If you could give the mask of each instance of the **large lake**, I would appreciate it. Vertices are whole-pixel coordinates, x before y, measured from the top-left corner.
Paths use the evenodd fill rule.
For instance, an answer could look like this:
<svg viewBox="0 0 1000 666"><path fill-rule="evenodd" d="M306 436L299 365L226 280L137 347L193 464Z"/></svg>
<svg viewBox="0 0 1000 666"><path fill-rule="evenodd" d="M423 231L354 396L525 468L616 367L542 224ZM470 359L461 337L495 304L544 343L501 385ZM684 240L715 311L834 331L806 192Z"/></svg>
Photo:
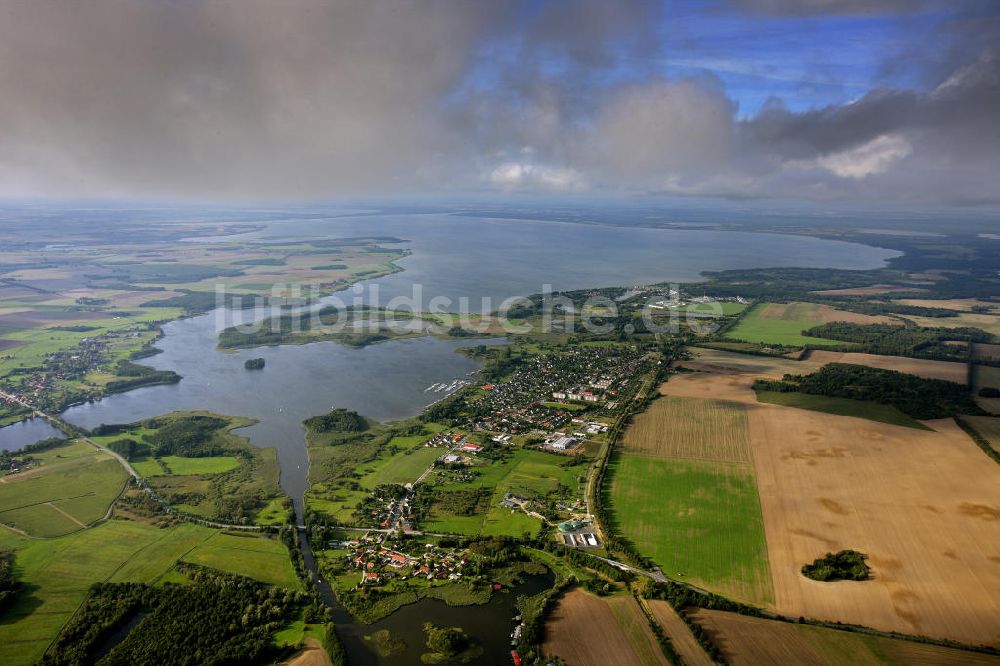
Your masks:
<svg viewBox="0 0 1000 666"><path fill-rule="evenodd" d="M422 285L422 305L434 296L471 298L474 310L486 296L495 308L504 298L539 292L546 283L560 289L696 280L701 271L759 267L792 266L864 269L880 267L898 252L864 245L789 235L700 230L650 229L529 221L493 220L442 215L391 215L269 222L263 230L239 236L244 240L395 236L413 253L399 262L405 271L371 282L379 287L381 304L396 296L411 296L414 283ZM306 481L306 459L301 420L335 406L353 409L378 420L412 417L443 394L425 391L432 384L466 376L478 366L454 349L481 341L452 342L430 338L396 341L355 349L329 343L264 348L225 354L215 349L219 317L212 313L167 324L158 346L164 352L144 361L155 368L175 370L184 377L178 384L144 388L68 409L63 416L81 426L133 421L179 409L201 409L256 418L260 422L244 431L254 444L278 449L282 486L299 506ZM267 365L261 372L243 369L245 358L263 356ZM8 439L0 429L0 442Z"/></svg>

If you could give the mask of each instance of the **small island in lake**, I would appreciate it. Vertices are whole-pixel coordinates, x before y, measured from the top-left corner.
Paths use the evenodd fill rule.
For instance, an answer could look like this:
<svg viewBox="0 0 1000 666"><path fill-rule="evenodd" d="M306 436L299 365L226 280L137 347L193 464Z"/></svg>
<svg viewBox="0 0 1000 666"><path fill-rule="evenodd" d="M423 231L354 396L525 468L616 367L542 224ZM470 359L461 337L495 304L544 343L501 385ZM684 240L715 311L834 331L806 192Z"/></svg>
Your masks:
<svg viewBox="0 0 1000 666"><path fill-rule="evenodd" d="M265 368L265 358L255 358L253 359L249 359L244 363L244 367L249 370L257 370Z"/></svg>

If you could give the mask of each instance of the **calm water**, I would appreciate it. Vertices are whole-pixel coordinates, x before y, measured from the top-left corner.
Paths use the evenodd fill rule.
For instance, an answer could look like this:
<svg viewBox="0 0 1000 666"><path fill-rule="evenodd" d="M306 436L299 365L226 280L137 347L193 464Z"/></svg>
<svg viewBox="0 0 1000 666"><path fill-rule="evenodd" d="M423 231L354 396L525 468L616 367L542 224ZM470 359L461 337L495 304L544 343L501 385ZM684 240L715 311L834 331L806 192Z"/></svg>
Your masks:
<svg viewBox="0 0 1000 666"><path fill-rule="evenodd" d="M158 369L173 369L184 378L177 384L148 387L70 408L62 415L70 422L90 429L98 424L130 422L171 411L204 409L223 414L254 417L259 423L235 432L248 436L256 446L277 448L283 489L295 501L298 509L306 486L307 461L302 420L337 406L355 410L379 421L410 417L444 394L424 391L431 384L466 377L480 367L476 362L454 351L460 347L484 343L480 340L447 341L434 338L419 338L387 342L357 349L330 342L263 348L226 353L215 350L217 330L221 324L214 313L169 323L164 328L165 335L157 345L163 352L143 361ZM266 363L263 370L245 370L245 359L263 357Z"/></svg>
<svg viewBox="0 0 1000 666"><path fill-rule="evenodd" d="M516 600L519 595L531 596L551 587L555 579L552 573L542 575L531 575L513 589L495 593L487 604L475 606L454 607L436 599L426 599L401 608L387 618L366 626L355 623L338 629L351 663L377 663L383 666L404 666L420 663L420 656L427 651L425 644L426 638L422 628L424 622L431 621L438 626L457 626L462 628L474 643L482 649L482 655L467 663L489 665L510 663L510 635L517 623L512 619L517 615ZM363 638L380 630L388 630L393 638L403 643L405 647L394 655L377 656L372 643Z"/></svg>
<svg viewBox="0 0 1000 666"><path fill-rule="evenodd" d="M64 437L63 433L50 425L47 421L39 418L31 418L0 429L0 450L16 450L26 445L52 437Z"/></svg>
<svg viewBox="0 0 1000 666"><path fill-rule="evenodd" d="M701 271L774 266L800 266L860 269L879 267L898 252L859 244L786 235L696 230L626 228L547 222L479 219L442 215L391 215L269 222L263 230L239 236L244 240L256 240L388 236L401 237L412 254L399 262L406 271L364 284L364 298L373 302L372 286L377 286L380 305L395 297L412 297L414 284L423 289L415 305L426 306L432 297L447 297L456 308L461 297L470 298L472 310L480 310L485 296L495 308L505 298L539 292L545 284L564 289L697 279ZM178 384L144 388L69 409L63 416L83 427L133 421L179 409L201 409L256 418L260 423L244 430L254 444L278 449L282 486L299 506L306 481L306 458L301 420L335 406L353 409L378 420L413 416L442 395L424 391L429 385L467 375L478 367L473 361L453 351L459 346L482 344L478 341L444 341L431 338L389 342L354 350L332 343L263 348L223 354L215 349L218 318L213 314L168 323L158 347L164 352L143 362L159 369L173 369L184 377ZM0 429L0 441L29 442L31 425L20 435ZM244 359L259 356L267 361L263 371L245 371ZM347 301L354 297L353 290L334 295ZM38 438L50 435L39 428Z"/></svg>
<svg viewBox="0 0 1000 666"><path fill-rule="evenodd" d="M824 267L850 269L873 269L901 253L860 244L789 235L681 229L647 229L548 222L482 219L442 215L396 215L269 223L265 230L240 236L247 239L318 238L372 236L394 236L408 241L402 246L411 249L413 254L397 263L406 270L376 281L383 306L392 297L412 297L414 284L423 286L422 306L434 297L445 297L457 304L460 297L469 297L478 311L481 297L490 297L494 308L505 298L541 292L545 283L557 290L696 280L702 271L764 267Z"/></svg>

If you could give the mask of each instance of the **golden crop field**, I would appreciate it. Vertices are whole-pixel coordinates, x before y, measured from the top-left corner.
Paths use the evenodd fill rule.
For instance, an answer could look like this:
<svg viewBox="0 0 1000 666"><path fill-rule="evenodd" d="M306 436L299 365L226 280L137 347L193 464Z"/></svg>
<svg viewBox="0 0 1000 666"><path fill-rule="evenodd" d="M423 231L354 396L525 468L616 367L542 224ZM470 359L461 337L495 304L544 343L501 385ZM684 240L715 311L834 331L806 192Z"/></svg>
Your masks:
<svg viewBox="0 0 1000 666"><path fill-rule="evenodd" d="M767 319L801 321L825 323L840 322L847 322L863 324L888 323L899 323L890 317L878 315L869 315L838 309L827 305L804 302L793 302L791 303L767 303L758 314L758 318Z"/></svg>
<svg viewBox="0 0 1000 666"><path fill-rule="evenodd" d="M751 386L757 373L732 371L741 362L713 353L713 361L727 369L719 373L701 372L675 375L660 390L668 395L711 403L721 399L745 403L753 466L762 509L770 572L774 587L774 609L785 614L861 624L880 629L951 639L967 643L1000 645L1000 594L1000 470L951 419L926 422L932 430L920 430L863 419L758 402ZM847 548L867 553L874 579L862 582L819 583L799 574L800 567L827 552ZM979 418L975 425L997 437L997 419ZM760 365L759 357L750 357L745 365Z"/></svg>
<svg viewBox="0 0 1000 666"><path fill-rule="evenodd" d="M995 666L1000 663L1000 657L916 642L861 634L820 627L787 623L714 610L698 609L691 617L710 634L722 651L728 663L734 666L755 666L759 664L808 664L838 666L852 666L856 664L933 664L937 666Z"/></svg>
<svg viewBox="0 0 1000 666"><path fill-rule="evenodd" d="M634 599L630 596L600 598L579 589L573 589L560 600L546 623L543 651L546 656L559 656L567 663L576 666L603 666L610 664L625 666L644 666L668 664Z"/></svg>
<svg viewBox="0 0 1000 666"><path fill-rule="evenodd" d="M806 371L810 372L829 363L845 363L901 372L931 379L938 379L963 384L968 382L968 367L966 363L951 361L945 361L861 353L812 350L803 362L813 366Z"/></svg>
<svg viewBox="0 0 1000 666"><path fill-rule="evenodd" d="M671 645L687 666L713 666L713 661L701 647L688 626L667 601L659 600L647 600L646 603L653 617L663 630L670 641Z"/></svg>
<svg viewBox="0 0 1000 666"><path fill-rule="evenodd" d="M678 458L747 463L751 462L745 405L733 402L664 396L654 401L646 411L636 417L623 438L623 451L632 454L674 459Z"/></svg>
<svg viewBox="0 0 1000 666"><path fill-rule="evenodd" d="M803 615L970 643L1000 645L1000 597L995 592L1000 589L1000 467L993 463L951 419L929 422L934 432L773 405L762 405L748 414L777 611L794 616ZM799 568L822 554L848 548L867 554L874 579L862 582L821 583L801 576Z"/></svg>

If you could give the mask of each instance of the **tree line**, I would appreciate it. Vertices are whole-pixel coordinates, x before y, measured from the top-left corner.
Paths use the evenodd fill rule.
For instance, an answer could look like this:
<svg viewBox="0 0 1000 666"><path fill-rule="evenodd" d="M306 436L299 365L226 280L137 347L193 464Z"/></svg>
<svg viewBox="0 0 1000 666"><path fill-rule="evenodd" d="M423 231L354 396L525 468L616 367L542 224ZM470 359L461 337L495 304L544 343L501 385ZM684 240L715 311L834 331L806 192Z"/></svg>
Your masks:
<svg viewBox="0 0 1000 666"><path fill-rule="evenodd" d="M985 414L974 401L965 385L943 380L922 378L906 373L851 364L832 363L809 375L785 375L782 380L757 380L754 384L754 390L761 391L795 392L876 402L895 407L905 414L919 420L951 417L957 414Z"/></svg>

